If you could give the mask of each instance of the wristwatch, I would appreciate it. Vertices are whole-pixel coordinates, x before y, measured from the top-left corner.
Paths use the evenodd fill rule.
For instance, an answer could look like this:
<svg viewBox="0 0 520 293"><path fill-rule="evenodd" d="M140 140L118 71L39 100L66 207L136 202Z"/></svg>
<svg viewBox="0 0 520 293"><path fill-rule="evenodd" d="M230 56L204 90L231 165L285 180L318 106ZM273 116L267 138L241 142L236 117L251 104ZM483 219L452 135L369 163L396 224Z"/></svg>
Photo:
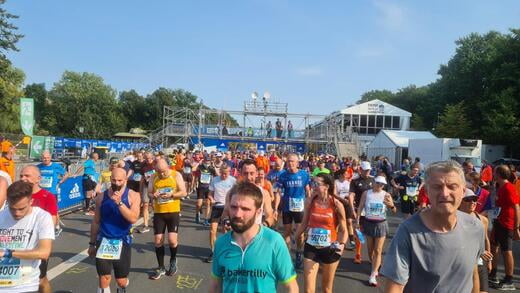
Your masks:
<svg viewBox="0 0 520 293"><path fill-rule="evenodd" d="M117 203L118 208L119 207L123 205L124 204L123 201L119 201L121 202Z"/></svg>

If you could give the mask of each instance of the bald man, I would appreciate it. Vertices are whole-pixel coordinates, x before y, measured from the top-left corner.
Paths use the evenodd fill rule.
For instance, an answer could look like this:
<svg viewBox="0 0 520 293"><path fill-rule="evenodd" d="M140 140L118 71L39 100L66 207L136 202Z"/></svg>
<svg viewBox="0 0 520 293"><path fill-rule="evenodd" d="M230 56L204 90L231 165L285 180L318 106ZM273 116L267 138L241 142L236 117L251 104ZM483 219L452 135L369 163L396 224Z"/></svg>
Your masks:
<svg viewBox="0 0 520 293"><path fill-rule="evenodd" d="M155 251L158 263L158 268L149 278L153 280L157 280L166 274L170 276L176 273L177 269L176 257L178 242L178 231L180 220L180 199L184 198L187 194L183 178L181 173L175 170L170 169L167 162L163 159L158 159L155 169L155 172L150 179L148 189L148 195L153 199L154 219L153 217ZM170 254L170 263L168 271L165 268L164 263L165 249L163 245L166 228L168 229L168 239Z"/></svg>
<svg viewBox="0 0 520 293"><path fill-rule="evenodd" d="M40 208L46 211L51 215L54 226L57 224L57 215L58 209L56 199L56 197L48 191L40 187L41 176L39 168L33 165L30 165L23 168L20 174L20 180L32 184L32 205ZM51 293L51 287L47 277L48 258L47 260L42 260L40 264L40 279L39 292L47 293Z"/></svg>
<svg viewBox="0 0 520 293"><path fill-rule="evenodd" d="M128 277L131 265L131 246L132 238L130 234L130 230L133 224L138 221L140 209L140 195L127 187L127 171L121 168L116 167L112 169L110 187L101 194L96 197L96 209L91 227L91 232L88 252L90 257L96 257L96 268L99 279L99 286L97 292L110 292L111 272L113 268L118 287L117 292L126 292L126 288L129 283Z"/></svg>

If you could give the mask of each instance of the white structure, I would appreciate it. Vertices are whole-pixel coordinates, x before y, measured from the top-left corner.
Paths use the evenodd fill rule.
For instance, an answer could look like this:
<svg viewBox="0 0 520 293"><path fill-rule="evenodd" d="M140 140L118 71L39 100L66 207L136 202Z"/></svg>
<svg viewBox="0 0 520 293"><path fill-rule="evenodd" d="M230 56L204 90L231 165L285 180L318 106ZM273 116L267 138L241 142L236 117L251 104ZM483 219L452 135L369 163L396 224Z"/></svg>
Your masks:
<svg viewBox="0 0 520 293"><path fill-rule="evenodd" d="M367 146L367 154L368 158L372 158L381 155L388 157L389 161L399 167L402 161L402 160L408 156L408 151L409 141L413 139L429 139L436 138L432 133L425 131L405 131L385 130L381 130L376 136Z"/></svg>
<svg viewBox="0 0 520 293"><path fill-rule="evenodd" d="M331 124L335 126L340 135L347 137L357 137L357 141L360 147L360 152L365 152L367 146L381 130L408 130L410 126L411 113L382 101L376 99L360 104L350 106L342 110L334 112L329 115L322 121L310 126L309 137L318 139L329 133L327 127L331 127Z"/></svg>
<svg viewBox="0 0 520 293"><path fill-rule="evenodd" d="M469 159L476 166L481 166L482 144L481 140L451 138L436 138L434 139L414 139L409 141L409 156L413 158L419 157L424 165L427 165L433 162L447 160L455 160L461 163Z"/></svg>

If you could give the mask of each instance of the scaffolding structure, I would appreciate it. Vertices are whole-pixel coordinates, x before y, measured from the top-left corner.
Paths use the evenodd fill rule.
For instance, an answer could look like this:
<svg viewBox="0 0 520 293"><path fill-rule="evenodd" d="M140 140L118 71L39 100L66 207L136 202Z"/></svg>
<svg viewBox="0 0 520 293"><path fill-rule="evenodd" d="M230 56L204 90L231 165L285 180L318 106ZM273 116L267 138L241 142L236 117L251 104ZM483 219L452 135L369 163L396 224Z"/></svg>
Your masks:
<svg viewBox="0 0 520 293"><path fill-rule="evenodd" d="M161 144L167 148L178 144L189 145L194 145L202 149L200 143L204 138L225 139L229 140L273 142L285 144L298 143L304 143L307 150L320 151L341 155L341 144L357 145L357 137L355 133L342 131L340 123L323 115L312 114L308 113L302 114L288 112L288 104L272 101L253 99L245 102L241 111L200 108L196 109L190 108L177 108L169 106L163 106L163 124L161 128L149 134L150 144ZM315 129L311 127L315 121L322 121L323 125L319 135L314 134ZM242 117L240 126L232 126L229 117ZM270 118L276 118L278 126L282 125L280 130L274 127L269 128ZM302 125L288 129L291 120L300 120ZM212 121L217 123L209 123L210 117Z"/></svg>

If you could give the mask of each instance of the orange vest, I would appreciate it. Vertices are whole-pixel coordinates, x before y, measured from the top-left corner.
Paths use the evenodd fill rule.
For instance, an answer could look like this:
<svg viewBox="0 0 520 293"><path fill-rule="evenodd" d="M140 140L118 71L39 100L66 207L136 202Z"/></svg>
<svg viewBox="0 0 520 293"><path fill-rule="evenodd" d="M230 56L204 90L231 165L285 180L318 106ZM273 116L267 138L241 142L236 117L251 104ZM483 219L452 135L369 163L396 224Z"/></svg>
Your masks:
<svg viewBox="0 0 520 293"><path fill-rule="evenodd" d="M308 228L320 228L328 230L331 232L331 242L337 241L337 233L336 229L337 225L337 218L335 214L336 213L335 209L334 198L330 196L329 202L326 208L321 207L314 199L311 203L310 212Z"/></svg>

